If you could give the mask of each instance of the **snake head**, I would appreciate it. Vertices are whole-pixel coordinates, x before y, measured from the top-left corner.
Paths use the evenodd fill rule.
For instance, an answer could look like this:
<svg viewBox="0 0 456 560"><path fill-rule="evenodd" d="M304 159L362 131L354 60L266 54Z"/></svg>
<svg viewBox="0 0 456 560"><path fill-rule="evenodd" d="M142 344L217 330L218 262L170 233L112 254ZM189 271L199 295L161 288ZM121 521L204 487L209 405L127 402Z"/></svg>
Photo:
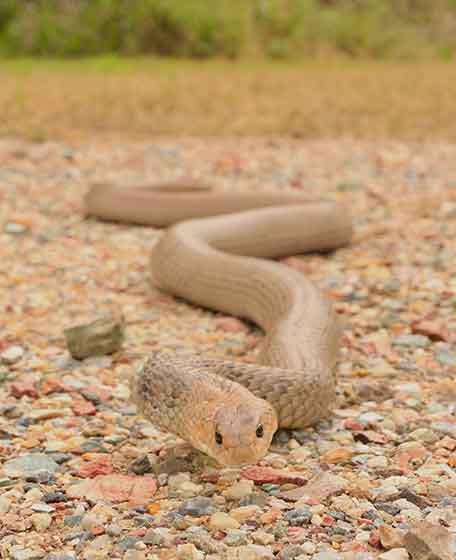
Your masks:
<svg viewBox="0 0 456 560"><path fill-rule="evenodd" d="M277 428L277 418L273 407L265 401L255 398L256 403L225 404L217 408L211 423L212 431L209 435L212 441L206 443L207 452L223 465L234 466L257 463L268 451L273 435Z"/></svg>

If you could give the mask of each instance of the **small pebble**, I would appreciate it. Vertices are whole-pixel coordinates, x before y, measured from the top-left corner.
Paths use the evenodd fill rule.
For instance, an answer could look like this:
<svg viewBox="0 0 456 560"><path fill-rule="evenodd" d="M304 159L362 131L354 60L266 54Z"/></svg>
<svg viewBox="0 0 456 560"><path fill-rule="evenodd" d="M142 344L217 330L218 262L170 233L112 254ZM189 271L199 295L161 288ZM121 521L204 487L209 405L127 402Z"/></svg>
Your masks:
<svg viewBox="0 0 456 560"><path fill-rule="evenodd" d="M282 550L280 554L280 558L283 560L293 560L303 553L304 552L301 545L286 545Z"/></svg>
<svg viewBox="0 0 456 560"><path fill-rule="evenodd" d="M196 548L194 544L190 543L185 543L187 544L182 544L177 546L177 556L178 560L201 560L204 558L204 554Z"/></svg>
<svg viewBox="0 0 456 560"><path fill-rule="evenodd" d="M316 550L316 547L312 542L308 541L306 542L305 542L301 545L303 552L304 553L310 555L314 554Z"/></svg>
<svg viewBox="0 0 456 560"><path fill-rule="evenodd" d="M21 346L15 345L16 346L11 346L5 350L0 354L0 361L7 365L12 365L21 360L24 355L24 350Z"/></svg>
<svg viewBox="0 0 456 560"><path fill-rule="evenodd" d="M144 552L137 550L128 549L125 553L123 557L123 560L146 560L146 556Z"/></svg>
<svg viewBox="0 0 456 560"><path fill-rule="evenodd" d="M229 515L241 523L242 523L249 519L252 519L259 516L261 513L261 508L255 505L251 505L247 506L242 506L231 510Z"/></svg>
<svg viewBox="0 0 456 560"><path fill-rule="evenodd" d="M252 533L252 537L255 543L262 545L269 545L275 542L275 538L273 534L267 532L262 530L259 530Z"/></svg>
<svg viewBox="0 0 456 560"><path fill-rule="evenodd" d="M52 516L47 513L36 513L32 514L30 518L34 527L38 531L43 531L50 527L52 523Z"/></svg>
<svg viewBox="0 0 456 560"><path fill-rule="evenodd" d="M44 551L36 550L29 548L24 548L20 546L13 546L10 550L11 560L39 560L43 559L46 555Z"/></svg>
<svg viewBox="0 0 456 560"><path fill-rule="evenodd" d="M322 551L312 556L312 560L342 560L342 559L341 555L333 551Z"/></svg>
<svg viewBox="0 0 456 560"><path fill-rule="evenodd" d="M411 348L425 348L430 345L431 341L427 336L421 335L402 335L393 340L393 345Z"/></svg>
<svg viewBox="0 0 456 560"><path fill-rule="evenodd" d="M178 509L178 513L181 515L189 515L193 517L199 517L212 514L215 510L215 509L210 498L202 497L196 497L198 498L193 498L186 501L181 504Z"/></svg>
<svg viewBox="0 0 456 560"><path fill-rule="evenodd" d="M251 495L254 487L254 482L250 480L242 480L237 482L227 489L223 494L227 499L232 500L241 500L241 499Z"/></svg>
<svg viewBox="0 0 456 560"><path fill-rule="evenodd" d="M15 235L16 234L21 234L25 233L28 229L26 225L18 223L12 222L8 222L4 225L3 229L4 233Z"/></svg>
<svg viewBox="0 0 456 560"><path fill-rule="evenodd" d="M226 536L224 540L224 543L229 546L238 546L243 545L248 543L247 533L245 531L238 529L226 529Z"/></svg>
<svg viewBox="0 0 456 560"><path fill-rule="evenodd" d="M111 524L109 524L106 528L106 532L109 536L114 537L120 536L122 532L122 528L118 525L113 523Z"/></svg>
<svg viewBox="0 0 456 560"><path fill-rule="evenodd" d="M297 508L292 510L285 513L284 518L288 521L290 525L295 526L302 526L311 522L312 516L312 512L307 508Z"/></svg>
<svg viewBox="0 0 456 560"><path fill-rule="evenodd" d="M235 529L239 528L240 524L238 521L229 515L223 512L217 512L212 514L209 520L209 526L214 529L220 529L222 530L227 529Z"/></svg>
<svg viewBox="0 0 456 560"><path fill-rule="evenodd" d="M407 550L404 548L395 548L390 550L379 555L378 558L380 560L409 560L409 556Z"/></svg>

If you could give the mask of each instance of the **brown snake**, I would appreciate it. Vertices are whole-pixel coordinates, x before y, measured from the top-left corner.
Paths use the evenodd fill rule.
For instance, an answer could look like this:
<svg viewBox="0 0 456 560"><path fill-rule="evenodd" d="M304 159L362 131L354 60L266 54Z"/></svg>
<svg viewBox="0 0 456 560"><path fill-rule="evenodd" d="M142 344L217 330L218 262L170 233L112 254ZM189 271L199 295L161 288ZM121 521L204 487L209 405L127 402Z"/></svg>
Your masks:
<svg viewBox="0 0 456 560"><path fill-rule="evenodd" d="M132 393L141 413L161 429L172 432L225 465L237 465L257 462L267 451L276 428L302 428L314 423L328 414L334 399L336 382L334 370L339 334L338 320L329 300L300 272L276 262L267 260L312 251L326 251L348 244L352 229L348 211L340 204L329 202L309 202L300 194L272 192L234 193L181 184L123 189L108 185L94 185L85 198L87 213L103 219L157 226L170 226L152 250L151 271L154 284L161 289L199 305L251 320L266 332L258 364L244 364L202 357L176 358L169 353L154 353L143 365L132 383Z"/></svg>

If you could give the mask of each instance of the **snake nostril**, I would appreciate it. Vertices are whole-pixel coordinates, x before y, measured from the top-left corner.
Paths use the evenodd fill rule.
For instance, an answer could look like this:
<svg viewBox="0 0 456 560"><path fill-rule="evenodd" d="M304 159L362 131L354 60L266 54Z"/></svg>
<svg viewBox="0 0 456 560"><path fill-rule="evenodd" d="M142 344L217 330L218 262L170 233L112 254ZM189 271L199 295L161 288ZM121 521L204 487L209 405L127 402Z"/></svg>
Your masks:
<svg viewBox="0 0 456 560"><path fill-rule="evenodd" d="M259 424L256 429L256 434L257 438L262 438L264 434L264 429L262 424Z"/></svg>
<svg viewBox="0 0 456 560"><path fill-rule="evenodd" d="M218 445L221 445L223 442L223 438L221 434L217 431L215 433L215 440Z"/></svg>

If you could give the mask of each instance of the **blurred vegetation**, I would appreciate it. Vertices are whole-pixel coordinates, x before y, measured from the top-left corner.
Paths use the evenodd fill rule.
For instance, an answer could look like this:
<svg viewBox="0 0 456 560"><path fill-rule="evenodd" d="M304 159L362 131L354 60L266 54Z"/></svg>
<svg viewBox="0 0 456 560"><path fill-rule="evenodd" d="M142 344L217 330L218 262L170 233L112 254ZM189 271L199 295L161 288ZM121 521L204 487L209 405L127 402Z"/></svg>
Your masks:
<svg viewBox="0 0 456 560"><path fill-rule="evenodd" d="M216 56L235 58L242 56L265 56L279 58L313 56L330 51L340 52L352 56L366 56L378 58L415 58L432 55L450 59L456 47L456 0L171 0L0 0L0 53L7 56L27 55L73 57L112 53L129 55L150 53L163 56L205 58Z"/></svg>

